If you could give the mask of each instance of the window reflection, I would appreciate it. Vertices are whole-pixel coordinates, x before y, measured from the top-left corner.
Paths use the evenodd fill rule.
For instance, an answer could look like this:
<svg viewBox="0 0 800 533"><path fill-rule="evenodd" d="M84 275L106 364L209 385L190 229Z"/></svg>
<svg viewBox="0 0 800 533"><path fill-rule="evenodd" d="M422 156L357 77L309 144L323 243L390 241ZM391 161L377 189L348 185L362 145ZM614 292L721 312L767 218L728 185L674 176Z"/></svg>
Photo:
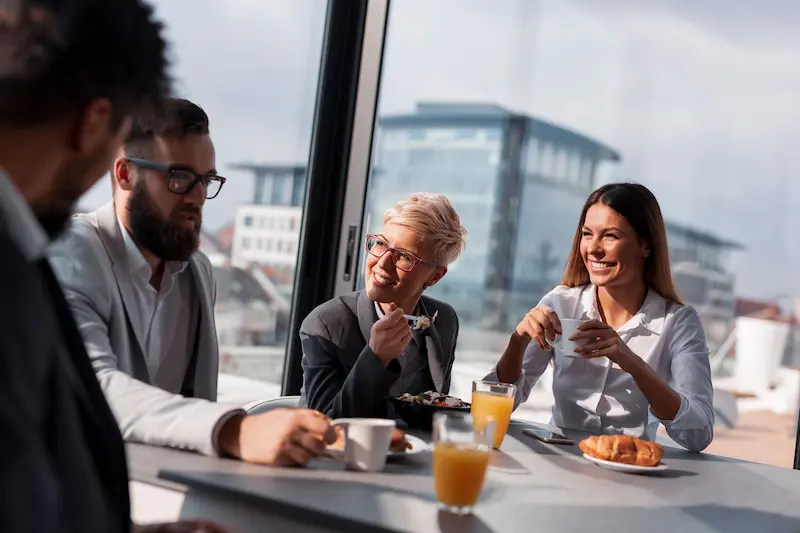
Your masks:
<svg viewBox="0 0 800 533"><path fill-rule="evenodd" d="M441 282L427 291L457 308L462 327L451 392L468 398L470 379L480 378L499 356L514 325L560 278L582 205L589 192L608 181L638 181L650 187L659 199L667 225L673 273L681 296L701 314L706 329L719 405L717 438L708 451L787 466L791 465L800 380L796 319L798 260L789 230L796 222L793 208L799 188L791 179L792 147L800 139L798 99L800 80L790 58L800 53L800 43L787 21L797 16L797 8L786 4L766 10L757 2L738 2L747 8L722 18L704 4L678 2L510 0L488 4L477 1L409 1L392 4L365 218L374 232L387 206L415 191L442 192L451 198L469 232L467 249ZM547 422L553 399L547 374L517 415ZM466 140L465 130L484 131Z"/></svg>

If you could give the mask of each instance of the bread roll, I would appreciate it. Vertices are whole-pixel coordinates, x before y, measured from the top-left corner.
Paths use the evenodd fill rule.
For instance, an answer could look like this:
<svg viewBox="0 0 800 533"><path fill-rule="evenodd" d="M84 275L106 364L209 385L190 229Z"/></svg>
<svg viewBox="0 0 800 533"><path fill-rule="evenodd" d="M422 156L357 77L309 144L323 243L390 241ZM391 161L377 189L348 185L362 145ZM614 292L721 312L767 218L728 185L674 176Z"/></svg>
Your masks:
<svg viewBox="0 0 800 533"><path fill-rule="evenodd" d="M663 447L656 443L643 440L636 437L624 435L602 435L589 437L579 443L580 449L588 455L598 459L639 466L653 467L658 465L663 457L664 453Z"/></svg>

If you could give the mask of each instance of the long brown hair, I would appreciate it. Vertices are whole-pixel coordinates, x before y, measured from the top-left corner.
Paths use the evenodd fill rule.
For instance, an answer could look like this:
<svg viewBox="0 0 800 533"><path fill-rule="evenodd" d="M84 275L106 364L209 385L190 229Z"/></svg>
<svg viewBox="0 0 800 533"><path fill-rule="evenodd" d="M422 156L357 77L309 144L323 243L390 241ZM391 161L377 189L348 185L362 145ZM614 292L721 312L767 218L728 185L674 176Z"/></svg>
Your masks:
<svg viewBox="0 0 800 533"><path fill-rule="evenodd" d="M631 225L639 238L643 239L650 246L650 255L645 259L644 272L644 282L663 297L678 303L682 303L676 291L671 272L665 225L659 205L653 193L643 185L632 183L615 183L602 186L591 194L583 207L561 284L571 287L583 286L590 283L590 278L580 250L580 245L582 238L582 230L589 207L599 203L605 204L625 218Z"/></svg>

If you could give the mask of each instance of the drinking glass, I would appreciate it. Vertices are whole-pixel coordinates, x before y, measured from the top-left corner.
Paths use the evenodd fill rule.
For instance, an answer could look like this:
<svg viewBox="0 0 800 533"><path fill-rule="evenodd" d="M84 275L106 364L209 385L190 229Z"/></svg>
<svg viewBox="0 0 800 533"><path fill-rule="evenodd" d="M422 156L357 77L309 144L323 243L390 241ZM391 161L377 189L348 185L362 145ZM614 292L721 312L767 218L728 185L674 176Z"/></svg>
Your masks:
<svg viewBox="0 0 800 533"><path fill-rule="evenodd" d="M495 430L492 445L494 449L499 448L503 441L509 425L516 395L516 385L484 381L473 381L471 413L477 428L482 429L487 420L492 419L495 423Z"/></svg>
<svg viewBox="0 0 800 533"><path fill-rule="evenodd" d="M440 411L433 415L433 438L434 442L433 461L434 488L440 509L459 514L470 514L480 496L489 462L494 423L489 419L480 430L476 429L471 416L465 413L449 413Z"/></svg>

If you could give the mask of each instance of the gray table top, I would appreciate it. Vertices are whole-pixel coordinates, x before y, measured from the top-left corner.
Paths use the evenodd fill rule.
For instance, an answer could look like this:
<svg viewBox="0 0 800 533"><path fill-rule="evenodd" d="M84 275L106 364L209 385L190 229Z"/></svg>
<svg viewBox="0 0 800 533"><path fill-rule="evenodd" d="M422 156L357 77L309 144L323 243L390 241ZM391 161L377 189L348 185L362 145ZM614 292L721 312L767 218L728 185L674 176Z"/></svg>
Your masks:
<svg viewBox="0 0 800 533"><path fill-rule="evenodd" d="M800 472L668 448L663 462L670 468L658 475L642 476L609 471L585 460L577 446L547 445L521 433L525 423L513 423L500 451L495 452L482 495L473 516L459 517L438 511L432 483L430 454L422 454L389 462L383 473L369 474L346 471L341 463L330 459L315 460L305 468L272 468L140 445L128 446L133 475L157 471L161 479L187 486L190 490L211 491L299 521L347 530L407 532L514 532L518 531L575 532L597 531L632 532L800 532ZM583 435L566 432L570 437L579 438Z"/></svg>

